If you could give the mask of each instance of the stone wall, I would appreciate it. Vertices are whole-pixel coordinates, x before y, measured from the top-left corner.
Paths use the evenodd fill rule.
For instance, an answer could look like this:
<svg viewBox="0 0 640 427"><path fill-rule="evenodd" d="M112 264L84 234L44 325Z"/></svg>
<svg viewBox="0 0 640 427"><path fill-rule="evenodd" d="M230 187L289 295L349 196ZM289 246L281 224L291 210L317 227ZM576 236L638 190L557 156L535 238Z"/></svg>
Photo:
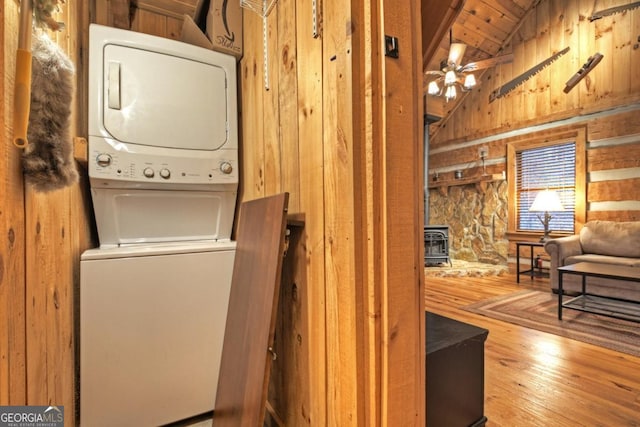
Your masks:
<svg viewBox="0 0 640 427"><path fill-rule="evenodd" d="M429 202L429 223L434 225L441 224L449 226L449 234L450 258L455 259L493 264L507 265L508 255L508 241L506 236L507 226L507 184L505 180L487 183L484 193L474 184L447 187L447 194L443 195L439 189L430 189Z"/></svg>

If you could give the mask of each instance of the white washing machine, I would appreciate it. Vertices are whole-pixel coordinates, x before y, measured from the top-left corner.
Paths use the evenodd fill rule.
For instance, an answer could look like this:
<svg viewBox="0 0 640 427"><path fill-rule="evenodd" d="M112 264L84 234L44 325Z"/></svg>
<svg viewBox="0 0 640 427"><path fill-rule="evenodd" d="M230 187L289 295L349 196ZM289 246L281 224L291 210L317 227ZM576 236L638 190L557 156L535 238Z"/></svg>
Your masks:
<svg viewBox="0 0 640 427"><path fill-rule="evenodd" d="M113 28L91 25L89 59L89 177L100 247L86 251L81 257L79 336L80 340L80 424L87 427L114 426L156 426L189 418L214 409L236 244L231 239L238 185L236 59L231 56L170 40Z"/></svg>
<svg viewBox="0 0 640 427"><path fill-rule="evenodd" d="M191 242L187 244L161 244L86 251L82 256L80 305L81 379L81 425L94 427L107 426L158 426L211 411L214 407L235 250L235 243Z"/></svg>

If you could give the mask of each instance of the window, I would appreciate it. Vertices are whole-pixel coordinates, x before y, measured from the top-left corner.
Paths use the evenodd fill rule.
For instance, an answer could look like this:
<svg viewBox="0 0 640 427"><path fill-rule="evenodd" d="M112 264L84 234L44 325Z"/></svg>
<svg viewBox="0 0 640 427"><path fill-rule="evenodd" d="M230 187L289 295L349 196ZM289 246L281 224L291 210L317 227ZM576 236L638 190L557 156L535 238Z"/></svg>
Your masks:
<svg viewBox="0 0 640 427"><path fill-rule="evenodd" d="M538 193L546 189L555 191L559 195L564 211L551 213L550 230L574 233L575 203L576 142L570 142L561 144L521 150L516 152L516 189L518 210L517 215L518 230L535 231L543 231L543 225L539 218L540 212L529 212L529 209Z"/></svg>
<svg viewBox="0 0 640 427"><path fill-rule="evenodd" d="M584 222L586 214L585 191L586 140L584 127L572 130L540 132L511 142L507 141L507 174L509 205L508 234L527 235L533 236L542 233L544 228L539 218L540 212L528 212L538 192L548 189L556 191L565 210L561 212L550 212L552 216L550 227L552 234L574 234Z"/></svg>

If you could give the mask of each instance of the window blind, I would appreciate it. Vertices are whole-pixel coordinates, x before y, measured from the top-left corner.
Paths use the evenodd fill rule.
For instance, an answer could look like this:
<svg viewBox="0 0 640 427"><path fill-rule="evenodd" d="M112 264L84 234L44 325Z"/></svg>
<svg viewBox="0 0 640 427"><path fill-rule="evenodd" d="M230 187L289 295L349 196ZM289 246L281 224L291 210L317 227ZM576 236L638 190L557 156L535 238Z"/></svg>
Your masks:
<svg viewBox="0 0 640 427"><path fill-rule="evenodd" d="M545 228L537 216L545 214L538 212L528 212L538 192L546 189L554 190L559 194L564 210L560 212L549 212L552 216L549 227L551 231L574 232L575 205L576 163L576 142L567 143L523 150L516 153L516 177L518 226L519 230L536 231L541 231Z"/></svg>

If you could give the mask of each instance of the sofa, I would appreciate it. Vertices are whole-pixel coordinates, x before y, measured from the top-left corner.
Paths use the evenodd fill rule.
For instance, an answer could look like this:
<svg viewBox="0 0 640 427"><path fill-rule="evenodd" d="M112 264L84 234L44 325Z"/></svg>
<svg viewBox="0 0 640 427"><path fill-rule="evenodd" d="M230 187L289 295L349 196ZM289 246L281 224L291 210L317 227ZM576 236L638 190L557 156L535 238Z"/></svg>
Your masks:
<svg viewBox="0 0 640 427"><path fill-rule="evenodd" d="M558 267L583 262L591 262L634 267L640 269L640 221L626 222L620 222L596 220L587 222L578 234L570 236L546 240L544 247L550 258L550 282L552 291L556 293L558 288ZM614 280L588 277L587 282L587 289L589 293L605 296L640 301L640 283L621 280ZM568 294L578 294L581 290L582 277L565 273L563 277L563 291Z"/></svg>

